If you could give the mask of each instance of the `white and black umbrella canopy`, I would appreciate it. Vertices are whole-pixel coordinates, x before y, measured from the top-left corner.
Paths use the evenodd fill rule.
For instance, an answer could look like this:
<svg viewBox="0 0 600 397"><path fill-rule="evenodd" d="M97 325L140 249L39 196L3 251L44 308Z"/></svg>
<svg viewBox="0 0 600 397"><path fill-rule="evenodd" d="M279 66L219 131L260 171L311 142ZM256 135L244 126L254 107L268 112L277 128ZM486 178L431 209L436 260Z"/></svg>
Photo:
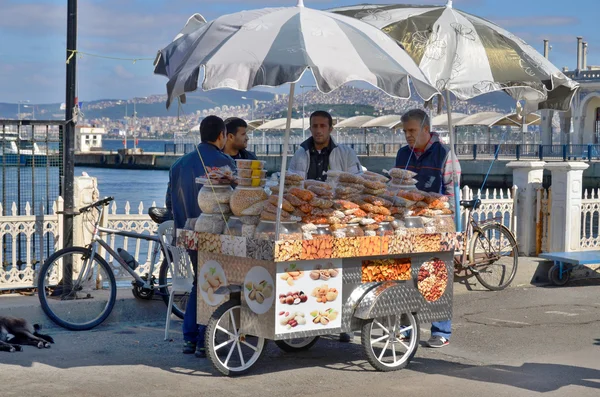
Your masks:
<svg viewBox="0 0 600 397"><path fill-rule="evenodd" d="M179 37L158 53L154 73L168 76L167 90L169 96L167 106L176 98L197 89L201 68L205 68L202 89L228 88L245 91L257 86L277 86L298 81L306 69L310 68L315 78L318 89L326 93L350 81L366 81L394 97L407 98L411 96L409 80L423 99L429 99L438 92L408 54L396 44L394 40L373 26L353 18L300 6L283 8L268 8L225 15L204 24L199 24L198 28Z"/></svg>
<svg viewBox="0 0 600 397"><path fill-rule="evenodd" d="M380 29L398 42L411 56L429 79L441 91L448 90L464 100L486 93L503 90L518 100L526 100L533 109L541 108L568 110L573 96L578 86L532 47L518 37L489 21L453 8L450 0L446 6L384 5L360 5L336 8L329 11L361 20Z"/></svg>

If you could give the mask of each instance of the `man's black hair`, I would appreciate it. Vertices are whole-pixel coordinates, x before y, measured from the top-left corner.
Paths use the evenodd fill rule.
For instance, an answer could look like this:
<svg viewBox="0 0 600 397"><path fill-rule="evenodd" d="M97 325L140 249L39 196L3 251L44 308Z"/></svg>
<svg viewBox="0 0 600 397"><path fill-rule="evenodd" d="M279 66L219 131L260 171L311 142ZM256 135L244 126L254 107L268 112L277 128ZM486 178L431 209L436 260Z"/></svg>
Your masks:
<svg viewBox="0 0 600 397"><path fill-rule="evenodd" d="M320 110L317 110L310 115L309 121L312 126L312 118L315 117L323 117L328 119L329 125L331 127L333 127L333 120L331 114L328 112Z"/></svg>
<svg viewBox="0 0 600 397"><path fill-rule="evenodd" d="M218 140L220 134L226 130L225 124L223 120L219 117L214 115L210 115L203 119L200 125L200 129L201 141L204 143L210 142L214 142Z"/></svg>
<svg viewBox="0 0 600 397"><path fill-rule="evenodd" d="M237 117L229 117L231 118L227 118L224 122L226 126L227 133L230 134L236 135L237 133L238 128L247 128L248 126L246 122L242 119Z"/></svg>

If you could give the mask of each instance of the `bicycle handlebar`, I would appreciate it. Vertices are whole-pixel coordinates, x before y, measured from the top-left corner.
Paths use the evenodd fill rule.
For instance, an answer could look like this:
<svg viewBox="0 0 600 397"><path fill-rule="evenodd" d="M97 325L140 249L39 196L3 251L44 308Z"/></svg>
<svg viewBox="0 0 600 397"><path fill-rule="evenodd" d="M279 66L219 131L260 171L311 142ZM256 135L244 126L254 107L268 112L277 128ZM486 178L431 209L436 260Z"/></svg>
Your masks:
<svg viewBox="0 0 600 397"><path fill-rule="evenodd" d="M83 213L88 211L94 208L107 205L109 203L114 200L114 197L110 196L112 197L106 197L95 202L89 205L83 207L79 209L79 213Z"/></svg>

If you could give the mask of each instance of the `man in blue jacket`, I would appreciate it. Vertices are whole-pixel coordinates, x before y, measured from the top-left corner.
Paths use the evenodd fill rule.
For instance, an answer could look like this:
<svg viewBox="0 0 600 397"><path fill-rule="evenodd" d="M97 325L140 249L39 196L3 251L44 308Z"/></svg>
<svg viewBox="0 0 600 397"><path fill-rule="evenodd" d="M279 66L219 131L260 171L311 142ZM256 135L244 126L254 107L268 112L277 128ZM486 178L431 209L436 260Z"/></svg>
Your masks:
<svg viewBox="0 0 600 397"><path fill-rule="evenodd" d="M196 150L183 156L172 165L169 175L169 182L166 197L166 206L173 215L175 228L183 228L187 219L196 218L201 214L197 199L199 191L202 186L195 182L195 178L205 175L204 167L218 167L229 166L233 172L236 164L233 159L222 152L226 141L226 128L222 118L212 115L205 118L200 125L201 142ZM183 325L184 346L183 354L194 354L198 357L205 357L204 340L205 326L197 324L196 310L197 302L196 286L197 280L196 277L186 307ZM189 251L195 275L197 272L197 251ZM204 162L203 166L200 156Z"/></svg>
<svg viewBox="0 0 600 397"><path fill-rule="evenodd" d="M437 134L431 133L430 119L425 111L418 109L413 109L405 113L401 119L404 131L408 145L404 146L398 151L396 159L396 167L416 172L417 188L422 191L431 192L454 196L452 175L454 166L454 171L459 179L461 171L457 157L452 157L450 148L440 142ZM437 348L447 346L451 335L451 321L432 322L431 337L427 342L430 347ZM449 203L455 203L452 197Z"/></svg>

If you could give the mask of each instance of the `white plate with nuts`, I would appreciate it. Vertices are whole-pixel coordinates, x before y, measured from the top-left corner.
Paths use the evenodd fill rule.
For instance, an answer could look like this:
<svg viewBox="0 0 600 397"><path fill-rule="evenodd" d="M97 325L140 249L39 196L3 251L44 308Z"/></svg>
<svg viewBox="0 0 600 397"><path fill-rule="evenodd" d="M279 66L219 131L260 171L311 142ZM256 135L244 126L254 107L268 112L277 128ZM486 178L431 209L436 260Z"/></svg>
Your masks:
<svg viewBox="0 0 600 397"><path fill-rule="evenodd" d="M244 280L244 292L245 300L249 308L256 314L264 314L270 309L274 302L275 288L272 276L269 273L264 267L256 266L248 271Z"/></svg>

